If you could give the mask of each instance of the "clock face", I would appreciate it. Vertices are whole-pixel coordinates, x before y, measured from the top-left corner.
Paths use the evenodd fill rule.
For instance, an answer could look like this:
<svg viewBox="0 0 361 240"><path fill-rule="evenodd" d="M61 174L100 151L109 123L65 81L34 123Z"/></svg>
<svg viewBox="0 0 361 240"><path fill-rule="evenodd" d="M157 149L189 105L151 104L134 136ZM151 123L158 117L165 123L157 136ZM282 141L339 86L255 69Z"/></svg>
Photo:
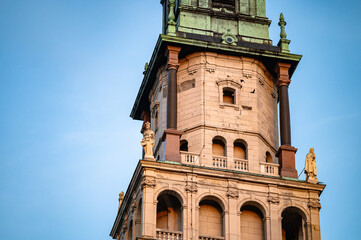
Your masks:
<svg viewBox="0 0 361 240"><path fill-rule="evenodd" d="M229 37L227 38L226 39L227 44L228 43L232 43L233 41L233 39Z"/></svg>

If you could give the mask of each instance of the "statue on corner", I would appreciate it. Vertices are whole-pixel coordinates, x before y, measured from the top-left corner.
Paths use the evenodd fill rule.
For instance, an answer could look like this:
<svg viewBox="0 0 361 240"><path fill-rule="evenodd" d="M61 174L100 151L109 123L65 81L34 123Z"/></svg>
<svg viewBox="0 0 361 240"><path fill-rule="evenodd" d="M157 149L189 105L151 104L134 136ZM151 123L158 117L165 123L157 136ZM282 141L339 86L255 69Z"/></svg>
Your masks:
<svg viewBox="0 0 361 240"><path fill-rule="evenodd" d="M315 183L315 184L319 182L317 178L316 158L315 156L314 149L315 148L310 148L310 150L306 157L305 170L306 177L306 181L311 183Z"/></svg>
<svg viewBox="0 0 361 240"><path fill-rule="evenodd" d="M143 138L141 142L142 147L143 145L144 153L144 159L147 160L155 160L153 153L153 148L155 144L155 136L154 132L150 129L150 124L151 123L147 122L145 124L145 129L143 133Z"/></svg>
<svg viewBox="0 0 361 240"><path fill-rule="evenodd" d="M124 198L124 192L120 192L122 193L119 193L119 199L118 197L119 203L119 207L117 208L120 208Z"/></svg>

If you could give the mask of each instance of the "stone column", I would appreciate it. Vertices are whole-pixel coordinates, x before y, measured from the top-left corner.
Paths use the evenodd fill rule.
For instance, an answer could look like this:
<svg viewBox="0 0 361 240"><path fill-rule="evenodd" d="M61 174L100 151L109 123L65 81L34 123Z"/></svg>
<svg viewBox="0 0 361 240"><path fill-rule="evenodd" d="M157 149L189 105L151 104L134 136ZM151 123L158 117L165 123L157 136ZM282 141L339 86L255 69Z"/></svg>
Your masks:
<svg viewBox="0 0 361 240"><path fill-rule="evenodd" d="M181 162L181 158L179 150L179 145L180 137L182 133L177 130L177 72L179 65L179 61L178 56L181 49L180 47L169 46L167 47L168 65L168 71L167 94L167 128L164 133L163 138L165 150L165 154L164 158L166 161Z"/></svg>
<svg viewBox="0 0 361 240"><path fill-rule="evenodd" d="M197 209L196 202L198 189L197 184L197 176L193 174L187 174L187 183L185 189L185 190L187 194L187 206L188 206L185 212L186 213L184 219L185 224L183 224L185 227L183 231L183 239L196 239L195 237L196 233L195 232L197 223L196 222L196 213Z"/></svg>
<svg viewBox="0 0 361 240"><path fill-rule="evenodd" d="M239 238L239 230L240 226L238 224L238 219L239 215L237 214L238 208L237 210L238 197L238 193L232 195L228 194L228 203L229 215L228 220L229 218L228 224L228 228L226 229L226 233L229 233L226 235L226 239L233 240L238 240Z"/></svg>
<svg viewBox="0 0 361 240"><path fill-rule="evenodd" d="M279 91L279 97L280 107L279 111L280 121L281 145L276 155L279 159L280 169L280 175L283 177L298 178L297 170L295 168L295 154L297 151L297 149L291 146L291 136L290 119L289 102L288 91L288 87L291 81L289 77L289 69L291 65L287 63L278 63L276 67L278 89Z"/></svg>
<svg viewBox="0 0 361 240"><path fill-rule="evenodd" d="M319 212L321 208L321 203L320 205L319 200L310 200L309 204L308 205L310 210L310 214L311 220L309 224L308 225L310 229L310 235L312 236L311 239L314 240L321 240L320 223Z"/></svg>
<svg viewBox="0 0 361 240"><path fill-rule="evenodd" d="M156 181L154 177L154 171L150 171L152 172L147 172L147 176L144 177L142 182L143 194L143 207L142 212L143 210L142 219L142 237L145 238L153 238L154 240L156 233L156 215L155 217L156 211L156 206L154 203L154 189L156 185Z"/></svg>
<svg viewBox="0 0 361 240"><path fill-rule="evenodd" d="M141 130L142 135L144 131L145 130L145 126L146 122L151 122L150 115L150 110L143 110L142 114L143 124ZM145 154L144 149L142 146L142 159L144 159Z"/></svg>

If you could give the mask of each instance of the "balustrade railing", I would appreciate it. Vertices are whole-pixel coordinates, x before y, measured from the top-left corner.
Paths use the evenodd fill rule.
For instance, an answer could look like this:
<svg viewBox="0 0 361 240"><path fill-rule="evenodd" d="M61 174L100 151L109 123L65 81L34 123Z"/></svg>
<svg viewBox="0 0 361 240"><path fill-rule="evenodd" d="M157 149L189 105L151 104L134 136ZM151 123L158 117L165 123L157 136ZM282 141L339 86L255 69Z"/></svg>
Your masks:
<svg viewBox="0 0 361 240"><path fill-rule="evenodd" d="M218 156L213 156L213 167L220 168L227 168L227 159L226 157Z"/></svg>
<svg viewBox="0 0 361 240"><path fill-rule="evenodd" d="M180 151L181 155L181 162L187 164L198 164L199 162L199 154L188 152Z"/></svg>
<svg viewBox="0 0 361 240"><path fill-rule="evenodd" d="M279 166L279 164L271 163L260 163L261 173L267 175L271 175L275 176L279 175L279 170L278 172Z"/></svg>
<svg viewBox="0 0 361 240"><path fill-rule="evenodd" d="M174 231L168 231L157 229L156 234L156 239L161 240L181 240L183 239L182 234L183 233L178 231L172 232Z"/></svg>
<svg viewBox="0 0 361 240"><path fill-rule="evenodd" d="M234 166L236 170L243 171L249 171L248 162L248 160L242 159L234 159Z"/></svg>
<svg viewBox="0 0 361 240"><path fill-rule="evenodd" d="M215 237L203 236L199 236L199 240L223 240L226 238L222 237Z"/></svg>

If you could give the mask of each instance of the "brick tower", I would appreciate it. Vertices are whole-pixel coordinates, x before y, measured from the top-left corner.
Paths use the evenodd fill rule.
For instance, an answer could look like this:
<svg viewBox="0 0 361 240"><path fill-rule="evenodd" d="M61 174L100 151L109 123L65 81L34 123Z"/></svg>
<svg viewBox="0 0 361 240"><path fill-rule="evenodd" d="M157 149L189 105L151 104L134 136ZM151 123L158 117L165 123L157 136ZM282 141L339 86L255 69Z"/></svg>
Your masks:
<svg viewBox="0 0 361 240"><path fill-rule="evenodd" d="M286 23L282 14L280 18L281 38L276 47L269 38L269 26L271 22L266 16L265 0L162 0L163 12L163 28L155 47L152 57L144 72L144 78L134 104L131 114L132 119L144 121L142 132L153 131L155 140L151 158L147 154L139 162L124 197L120 196L119 209L110 235L115 239L126 240L144 239L175 240L320 240L319 197L325 187L317 181L299 181L295 165L295 156L297 149L291 145L291 136L288 89L292 75L301 59L300 55L290 53L285 28ZM150 130L145 126L150 122Z"/></svg>

